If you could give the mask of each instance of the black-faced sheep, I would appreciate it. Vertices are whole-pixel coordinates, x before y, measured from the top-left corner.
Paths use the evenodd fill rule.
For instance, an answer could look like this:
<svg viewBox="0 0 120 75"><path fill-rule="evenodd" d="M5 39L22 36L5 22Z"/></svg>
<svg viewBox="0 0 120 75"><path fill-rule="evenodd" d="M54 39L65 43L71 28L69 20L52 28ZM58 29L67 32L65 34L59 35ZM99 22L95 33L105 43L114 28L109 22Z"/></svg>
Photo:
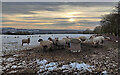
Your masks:
<svg viewBox="0 0 120 75"><path fill-rule="evenodd" d="M82 41L85 41L87 38L85 36L81 36L78 38Z"/></svg>
<svg viewBox="0 0 120 75"><path fill-rule="evenodd" d="M26 39L23 39L22 42L22 47L24 43L27 43L29 46L30 40L30 38Z"/></svg>
<svg viewBox="0 0 120 75"><path fill-rule="evenodd" d="M53 45L56 45L56 40L58 40L58 38L53 39L50 37L49 36L48 40L53 42Z"/></svg>
<svg viewBox="0 0 120 75"><path fill-rule="evenodd" d="M40 39L37 41L41 43L40 44L42 47L44 51L51 50L52 50L53 42L48 40L44 40L44 41L41 39Z"/></svg>
<svg viewBox="0 0 120 75"><path fill-rule="evenodd" d="M65 40L59 40L59 38L57 38L53 39L49 37L48 40L52 41L54 45L58 47L59 48L63 48L67 45Z"/></svg>

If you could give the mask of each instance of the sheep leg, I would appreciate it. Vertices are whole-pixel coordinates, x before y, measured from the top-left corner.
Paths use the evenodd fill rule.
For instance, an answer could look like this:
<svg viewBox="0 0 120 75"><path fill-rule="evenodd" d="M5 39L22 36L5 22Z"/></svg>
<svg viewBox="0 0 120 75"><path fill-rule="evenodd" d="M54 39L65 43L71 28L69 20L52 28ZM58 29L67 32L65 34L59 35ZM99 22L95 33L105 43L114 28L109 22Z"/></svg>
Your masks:
<svg viewBox="0 0 120 75"><path fill-rule="evenodd" d="M43 46L43 48L46 52L47 48L47 45Z"/></svg>
<svg viewBox="0 0 120 75"><path fill-rule="evenodd" d="M97 48L98 44L99 43L94 42L94 47Z"/></svg>
<svg viewBox="0 0 120 75"><path fill-rule="evenodd" d="M99 43L101 48L103 45L103 41Z"/></svg>
<svg viewBox="0 0 120 75"><path fill-rule="evenodd" d="M70 43L68 43L68 47L70 48Z"/></svg>
<svg viewBox="0 0 120 75"><path fill-rule="evenodd" d="M23 42L22 45L23 47Z"/></svg>
<svg viewBox="0 0 120 75"><path fill-rule="evenodd" d="M53 45L51 45L50 49L52 52L53 48Z"/></svg>
<svg viewBox="0 0 120 75"><path fill-rule="evenodd" d="M50 51L52 51L52 47L50 47Z"/></svg>
<svg viewBox="0 0 120 75"><path fill-rule="evenodd" d="M104 43L103 39L101 42L102 43Z"/></svg>

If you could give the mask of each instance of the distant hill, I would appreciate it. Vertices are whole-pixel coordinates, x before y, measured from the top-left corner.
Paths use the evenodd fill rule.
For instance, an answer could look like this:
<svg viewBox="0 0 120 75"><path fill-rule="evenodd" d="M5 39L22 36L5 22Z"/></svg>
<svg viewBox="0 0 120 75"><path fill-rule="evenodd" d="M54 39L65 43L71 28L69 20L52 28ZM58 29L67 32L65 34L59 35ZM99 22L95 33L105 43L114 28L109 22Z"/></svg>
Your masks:
<svg viewBox="0 0 120 75"><path fill-rule="evenodd" d="M53 29L23 29L9 28L2 28L2 34L4 34L8 32L14 33L19 32L28 32L34 34L65 34L65 33L67 34L71 33L69 34L74 33L75 34L76 33L84 31L85 30L69 30L71 29L67 30L59 29L60 30L56 29L52 30Z"/></svg>

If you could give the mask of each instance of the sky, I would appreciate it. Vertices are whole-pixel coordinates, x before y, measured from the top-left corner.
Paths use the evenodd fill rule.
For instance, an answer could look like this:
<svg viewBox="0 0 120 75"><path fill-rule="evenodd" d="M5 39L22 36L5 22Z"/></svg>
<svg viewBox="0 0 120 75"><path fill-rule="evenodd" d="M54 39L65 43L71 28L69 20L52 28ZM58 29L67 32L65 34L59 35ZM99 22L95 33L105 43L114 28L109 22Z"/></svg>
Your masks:
<svg viewBox="0 0 120 75"><path fill-rule="evenodd" d="M74 29L76 30L81 29L85 29L90 28L88 29L93 29L97 26L100 25L99 21L101 20L101 16L107 14L111 13L114 8L114 6L118 3L112 2L3 2L2 5L2 27L8 27L24 29Z"/></svg>
<svg viewBox="0 0 120 75"><path fill-rule="evenodd" d="M118 2L120 0L0 0L0 1L5 2Z"/></svg>

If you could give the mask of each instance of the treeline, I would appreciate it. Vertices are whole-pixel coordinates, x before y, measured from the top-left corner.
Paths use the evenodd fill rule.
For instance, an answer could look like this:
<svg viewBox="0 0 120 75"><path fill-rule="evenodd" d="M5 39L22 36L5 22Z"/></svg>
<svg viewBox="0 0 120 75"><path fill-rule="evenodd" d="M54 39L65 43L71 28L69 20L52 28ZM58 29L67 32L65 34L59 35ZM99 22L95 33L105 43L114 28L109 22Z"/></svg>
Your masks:
<svg viewBox="0 0 120 75"><path fill-rule="evenodd" d="M90 29L86 29L86 30L78 32L78 34L93 34L95 33L91 30Z"/></svg>
<svg viewBox="0 0 120 75"><path fill-rule="evenodd" d="M1 34L14 35L28 35L41 34L93 34L94 32L92 30L88 29L85 30L76 31L74 32L75 31L71 32L73 31L69 32L40 32L38 33L25 31L20 31L14 32L8 31L4 33Z"/></svg>
<svg viewBox="0 0 120 75"><path fill-rule="evenodd" d="M116 36L120 36L120 32L119 34L120 28L120 3L119 1L117 6L115 6L115 11L114 9L112 13L111 11L111 13L107 15L104 15L103 14L102 19L100 22L100 26L98 26L94 29L94 33L101 34L114 34Z"/></svg>
<svg viewBox="0 0 120 75"><path fill-rule="evenodd" d="M60 33L56 32L57 33L53 32L55 33L50 32L46 33L37 33L40 34L93 34L95 33L91 30L90 29L86 29L86 30L75 32L58 32Z"/></svg>
<svg viewBox="0 0 120 75"><path fill-rule="evenodd" d="M3 34L14 35L32 35L33 33L20 31L15 32L11 32L9 31Z"/></svg>

